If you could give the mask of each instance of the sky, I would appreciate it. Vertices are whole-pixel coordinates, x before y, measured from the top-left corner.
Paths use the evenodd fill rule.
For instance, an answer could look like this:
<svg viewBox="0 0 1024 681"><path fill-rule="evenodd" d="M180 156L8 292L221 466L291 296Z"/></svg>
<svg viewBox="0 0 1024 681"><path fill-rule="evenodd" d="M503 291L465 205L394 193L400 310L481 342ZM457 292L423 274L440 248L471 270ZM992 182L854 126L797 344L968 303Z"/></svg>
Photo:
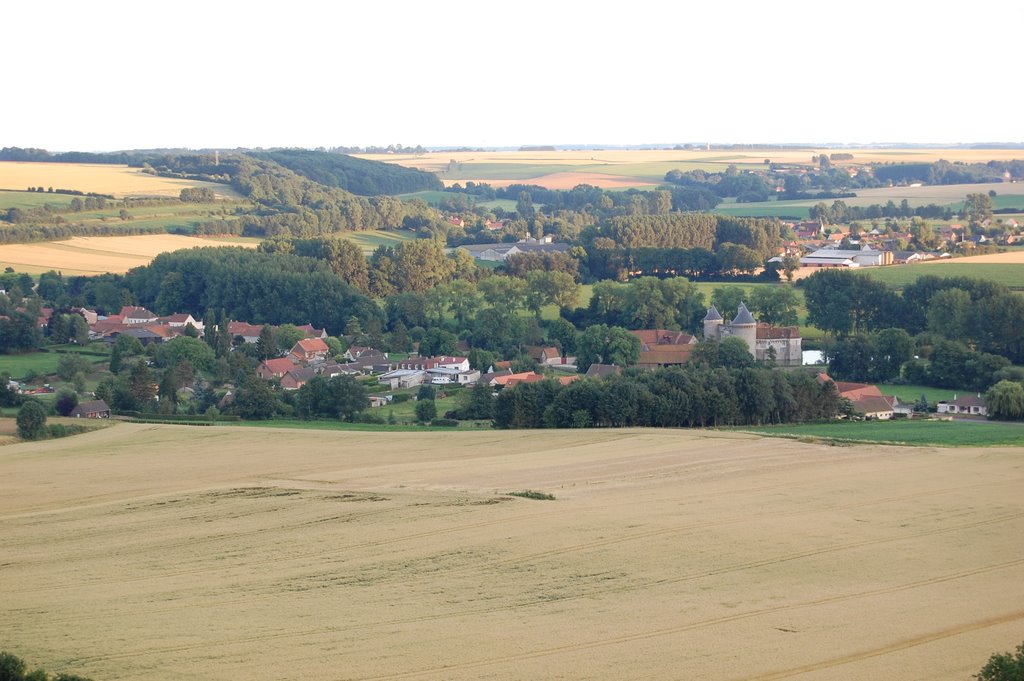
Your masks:
<svg viewBox="0 0 1024 681"><path fill-rule="evenodd" d="M92 151L149 148L324 147L377 145L499 147L542 144L807 143L923 143L1024 142L1024 3L993 0L960 3L910 0L810 1L618 2L536 1L353 2L189 0L10 2L4 9L0 62L5 65L0 110L0 146Z"/></svg>

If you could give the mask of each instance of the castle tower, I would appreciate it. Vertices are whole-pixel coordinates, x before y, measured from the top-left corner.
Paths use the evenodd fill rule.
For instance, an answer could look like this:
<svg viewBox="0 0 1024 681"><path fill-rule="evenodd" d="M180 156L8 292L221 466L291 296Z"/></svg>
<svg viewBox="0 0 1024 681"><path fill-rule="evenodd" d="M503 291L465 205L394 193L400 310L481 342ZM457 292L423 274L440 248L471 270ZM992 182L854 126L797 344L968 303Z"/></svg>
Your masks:
<svg viewBox="0 0 1024 681"><path fill-rule="evenodd" d="M703 320L704 340L720 340L720 330L723 323L723 319L716 307L712 304Z"/></svg>
<svg viewBox="0 0 1024 681"><path fill-rule="evenodd" d="M756 357L755 347L756 348L757 323L756 321L743 302L741 302L738 309L738 313L735 319L731 322L730 327L733 335L742 338L747 344L751 355Z"/></svg>

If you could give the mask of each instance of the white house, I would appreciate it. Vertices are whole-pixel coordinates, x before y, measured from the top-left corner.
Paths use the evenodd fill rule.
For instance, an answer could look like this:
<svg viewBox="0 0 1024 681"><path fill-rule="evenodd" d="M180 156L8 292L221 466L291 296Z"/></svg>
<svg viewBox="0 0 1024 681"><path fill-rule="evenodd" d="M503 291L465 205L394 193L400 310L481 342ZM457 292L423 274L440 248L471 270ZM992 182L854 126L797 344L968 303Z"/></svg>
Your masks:
<svg viewBox="0 0 1024 681"><path fill-rule="evenodd" d="M959 398L955 395L953 401L941 401L937 403L937 413L987 416L987 405L979 393L975 396L967 395Z"/></svg>

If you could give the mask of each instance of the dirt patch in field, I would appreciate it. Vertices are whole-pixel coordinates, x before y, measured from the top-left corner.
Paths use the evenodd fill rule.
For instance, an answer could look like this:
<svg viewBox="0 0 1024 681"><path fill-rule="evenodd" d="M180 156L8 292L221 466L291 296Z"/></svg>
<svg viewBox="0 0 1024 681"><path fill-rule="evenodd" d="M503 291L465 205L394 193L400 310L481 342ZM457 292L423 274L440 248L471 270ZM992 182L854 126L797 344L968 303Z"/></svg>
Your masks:
<svg viewBox="0 0 1024 681"><path fill-rule="evenodd" d="M204 238L165 234L155 234L117 237L76 237L63 241L22 244L0 245L0 267L10 267L19 272L38 273L54 269L70 275L79 274L123 273L134 267L145 265L161 253L195 247L230 246L255 247L255 244L220 241L214 238Z"/></svg>
<svg viewBox="0 0 1024 681"><path fill-rule="evenodd" d="M0 635L6 649L49 669L111 680L274 678L420 679L645 678L865 680L905 678L960 681L979 669L990 653L1017 645L1024 616L1024 514L1022 454L1018 449L905 449L875 446L830 447L735 434L663 430L434 433L370 433L120 424L102 431L55 441L0 448L0 602L5 603ZM527 489L555 495L551 502L506 496Z"/></svg>

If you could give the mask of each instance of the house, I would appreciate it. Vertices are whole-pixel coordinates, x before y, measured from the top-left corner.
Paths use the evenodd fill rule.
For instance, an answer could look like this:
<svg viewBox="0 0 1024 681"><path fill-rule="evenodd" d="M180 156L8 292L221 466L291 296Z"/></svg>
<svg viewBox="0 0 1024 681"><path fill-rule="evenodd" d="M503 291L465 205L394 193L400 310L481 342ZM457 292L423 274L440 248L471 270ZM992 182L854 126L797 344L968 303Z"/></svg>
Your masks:
<svg viewBox="0 0 1024 681"><path fill-rule="evenodd" d="M283 375L280 379L281 387L286 390L296 390L300 388L317 375L316 369L306 367L294 367Z"/></svg>
<svg viewBox="0 0 1024 681"><path fill-rule="evenodd" d="M256 372L262 379L267 380L275 378L281 378L288 372L295 368L296 364L291 357L280 358L264 360L257 368Z"/></svg>
<svg viewBox="0 0 1024 681"><path fill-rule="evenodd" d="M131 306L123 306L120 312L123 324L130 325L136 325L147 324L157 322L158 318L155 314L143 307Z"/></svg>
<svg viewBox="0 0 1024 681"><path fill-rule="evenodd" d="M527 346L526 351L529 356L541 365L555 365L565 363L560 351L557 347L551 346Z"/></svg>
<svg viewBox="0 0 1024 681"><path fill-rule="evenodd" d="M328 353L329 349L325 342L319 338L298 340L288 353L301 362L313 362L325 360Z"/></svg>
<svg viewBox="0 0 1024 681"><path fill-rule="evenodd" d="M90 326L97 323L99 320L97 312L83 307L73 309L73 311L81 315Z"/></svg>
<svg viewBox="0 0 1024 681"><path fill-rule="evenodd" d="M544 375L533 372L523 372L508 375L495 377L490 383L490 385L504 387L512 387L521 383L530 383L543 381Z"/></svg>
<svg viewBox="0 0 1024 681"><path fill-rule="evenodd" d="M777 327L757 322L742 301L739 306L737 316L730 322L725 321L714 305L710 307L703 321L705 340L721 341L730 336L736 336L745 341L754 359L759 361L772 360L777 364L783 366L802 366L802 338L797 327Z"/></svg>
<svg viewBox="0 0 1024 681"><path fill-rule="evenodd" d="M452 357L443 356L430 358L418 357L412 357L394 364L394 370L415 370L426 371L434 369L445 369L459 371L470 371L469 361L467 357Z"/></svg>
<svg viewBox="0 0 1024 681"><path fill-rule="evenodd" d="M494 367L490 367L491 370L481 375L476 382L491 386L495 385L494 379L501 377L514 375L513 374L512 370L508 368L500 369L494 372Z"/></svg>
<svg viewBox="0 0 1024 681"><path fill-rule="evenodd" d="M325 329L317 329L310 324L307 324L296 327L305 334L305 338L309 339L316 338L324 340L329 337Z"/></svg>
<svg viewBox="0 0 1024 681"><path fill-rule="evenodd" d="M895 405L896 399L894 396L874 395L866 395L851 400L853 412L867 419L874 420L887 420L892 419L895 412Z"/></svg>
<svg viewBox="0 0 1024 681"><path fill-rule="evenodd" d="M452 384L467 385L477 382L480 378L481 374L479 370L471 370L463 371L456 369L449 369L437 367L426 371L430 384Z"/></svg>
<svg viewBox="0 0 1024 681"><path fill-rule="evenodd" d="M953 400L949 401L939 401L937 404L937 413L946 414L955 414L981 416L987 416L987 405L980 393L975 396L968 395L958 398L955 394Z"/></svg>
<svg viewBox="0 0 1024 681"><path fill-rule="evenodd" d="M264 326L262 325L256 325L245 322L235 322L229 321L228 326L228 333L232 338L241 337L245 343L256 343Z"/></svg>
<svg viewBox="0 0 1024 681"><path fill-rule="evenodd" d="M584 376L587 378L606 378L610 376L621 374L621 368L613 364L591 364Z"/></svg>
<svg viewBox="0 0 1024 681"><path fill-rule="evenodd" d="M104 400L94 400L79 404L70 412L69 416L76 418L110 418L111 414L111 410Z"/></svg>
<svg viewBox="0 0 1024 681"><path fill-rule="evenodd" d="M164 317L159 318L158 322L162 325L174 328L179 328L183 329L187 326L190 325L198 331L204 332L204 325L201 321L197 321L191 314L183 313L179 313Z"/></svg>

